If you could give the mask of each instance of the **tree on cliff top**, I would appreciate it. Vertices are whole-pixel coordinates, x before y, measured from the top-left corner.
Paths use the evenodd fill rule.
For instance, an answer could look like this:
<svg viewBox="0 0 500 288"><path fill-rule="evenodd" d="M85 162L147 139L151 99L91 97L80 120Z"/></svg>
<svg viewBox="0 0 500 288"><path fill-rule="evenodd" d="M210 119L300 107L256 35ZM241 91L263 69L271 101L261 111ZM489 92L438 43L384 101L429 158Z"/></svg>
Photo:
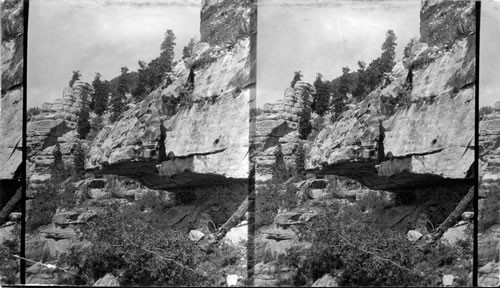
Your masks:
<svg viewBox="0 0 500 288"><path fill-rule="evenodd" d="M160 47L161 51L159 58L160 60L160 67L162 74L162 75L166 72L170 72L172 69L172 63L174 56L174 48L176 44L175 42L174 42L176 38L175 35L172 30L168 29L165 34L165 38Z"/></svg>
<svg viewBox="0 0 500 288"><path fill-rule="evenodd" d="M90 116L88 105L87 106L89 94L89 92L86 86L82 87L81 98L82 96L81 101L82 105L80 111L78 112L77 129L78 135L80 139L86 139L87 136L91 129L89 120Z"/></svg>
<svg viewBox="0 0 500 288"><path fill-rule="evenodd" d="M301 80L303 76L300 70L299 71L295 71L294 74L293 80L291 82L291 88L295 88L294 87L296 83L296 82L301 81Z"/></svg>
<svg viewBox="0 0 500 288"><path fill-rule="evenodd" d="M175 41L176 37L172 30L168 29L165 34L165 38L160 47L161 52L159 57L157 57L149 62L147 65L145 61L140 60L139 63L137 86L133 89L132 93L137 102L141 100L149 93L161 84L166 73L172 71L174 55Z"/></svg>
<svg viewBox="0 0 500 288"><path fill-rule="evenodd" d="M94 95L93 93L90 106L91 110L95 112L99 116L103 115L107 108L108 101L109 95L109 85L108 81L101 81L100 76L101 78L101 73L96 73L94 80L92 84L94 88Z"/></svg>
<svg viewBox="0 0 500 288"><path fill-rule="evenodd" d="M315 82L314 80L314 85L316 92L314 96L314 102L312 106L312 109L321 116L323 116L328 109L329 100L329 96L330 94L328 88L327 83L323 82L321 78L322 78L322 74L317 72L317 76Z"/></svg>
<svg viewBox="0 0 500 288"><path fill-rule="evenodd" d="M72 79L71 79L69 83L69 87L71 87L72 88L74 83L78 80L80 80L81 74L79 70L75 70L77 71L73 71Z"/></svg>
<svg viewBox="0 0 500 288"><path fill-rule="evenodd" d="M182 59L184 59L190 57L192 54L195 43L196 43L194 38L191 38L189 43L183 48L182 55Z"/></svg>
<svg viewBox="0 0 500 288"><path fill-rule="evenodd" d="M388 30L386 34L386 38L382 46L382 54L380 58L381 60L381 67L382 73L392 72L391 71L395 63L395 47L397 46L396 41L397 38L393 30Z"/></svg>
<svg viewBox="0 0 500 288"><path fill-rule="evenodd" d="M121 74L118 80L118 85L117 89L113 93L111 100L111 109L112 113L110 117L110 122L115 122L118 118L125 108L125 104L124 101L126 96L124 95L128 92L127 79L126 75L128 71L128 67L124 66L126 67L121 67Z"/></svg>

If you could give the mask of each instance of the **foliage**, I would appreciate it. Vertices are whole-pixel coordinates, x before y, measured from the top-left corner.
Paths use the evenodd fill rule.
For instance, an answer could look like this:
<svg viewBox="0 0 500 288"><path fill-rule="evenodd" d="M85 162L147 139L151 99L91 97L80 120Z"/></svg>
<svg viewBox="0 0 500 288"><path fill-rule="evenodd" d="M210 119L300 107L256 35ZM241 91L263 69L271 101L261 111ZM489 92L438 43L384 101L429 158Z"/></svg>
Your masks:
<svg viewBox="0 0 500 288"><path fill-rule="evenodd" d="M404 58L409 58L411 57L411 53L413 46L414 46L418 43L418 39L416 38L412 38L407 44L404 49L403 54L404 54Z"/></svg>
<svg viewBox="0 0 500 288"><path fill-rule="evenodd" d="M309 97L308 93L307 92L303 92L302 99L302 109L299 115L299 121L298 125L299 139L306 140L311 132L312 130L312 126L310 122L311 118L311 109L308 97Z"/></svg>
<svg viewBox="0 0 500 288"><path fill-rule="evenodd" d="M73 87L73 84L78 80L80 80L81 74L79 70L75 70L77 71L73 71L73 74L71 79L69 83L69 87Z"/></svg>
<svg viewBox="0 0 500 288"><path fill-rule="evenodd" d="M74 168L75 176L80 179L84 177L85 173L85 166L84 168L85 160L85 152L81 142L79 142L76 147L75 149L74 156Z"/></svg>
<svg viewBox="0 0 500 288"><path fill-rule="evenodd" d="M56 143L53 150L52 155L54 157L54 161L50 167L50 171L51 175L53 181L57 183L60 182L65 179L67 175L63 160L62 155L60 148L60 144Z"/></svg>
<svg viewBox="0 0 500 288"><path fill-rule="evenodd" d="M357 204L339 209L338 204L335 203L302 227L299 234L303 240L311 242L310 248L302 249L292 249L282 262L298 265L300 270L310 279L315 280L327 273L338 276L340 286L431 286L439 283L441 273L435 272L441 269L461 265L464 257L471 259L470 248L453 248L447 247L441 244L427 245L422 250L407 240L404 233L388 229L378 230L372 225L373 215L364 208ZM467 274L467 268L463 268L458 274Z"/></svg>
<svg viewBox="0 0 500 288"><path fill-rule="evenodd" d="M17 237L11 240L6 238L1 244L0 247L0 280L1 284L6 285L4 284L11 285L15 284L18 277L16 274L19 270L19 259L14 257L13 255L20 255L20 250L19 245L20 241ZM12 231L15 236L19 235L19 229L17 227Z"/></svg>
<svg viewBox="0 0 500 288"><path fill-rule="evenodd" d="M284 156L282 152L282 148L280 144L278 143L274 152L275 160L274 164L271 168L272 174L272 181L276 183L281 183L285 181L292 176L291 170L288 168L284 160Z"/></svg>
<svg viewBox="0 0 500 288"><path fill-rule="evenodd" d="M293 88L294 88L294 87L296 83L296 82L301 81L301 80L303 76L300 70L294 72L294 76L291 82L291 86L289 87Z"/></svg>
<svg viewBox="0 0 500 288"><path fill-rule="evenodd" d="M101 78L101 73L96 73L95 77L92 83L94 89L94 93L91 100L90 106L91 110L95 112L99 116L103 115L106 110L107 110L109 94L109 81L101 81L100 76Z"/></svg>
<svg viewBox="0 0 500 288"><path fill-rule="evenodd" d="M89 109L85 107L82 107L78 114L77 124L77 128L78 138L84 140L82 139L86 139L92 128L89 121L90 116L89 111Z"/></svg>
<svg viewBox="0 0 500 288"><path fill-rule="evenodd" d="M113 205L101 213L84 231L85 238L94 244L89 250L72 257L73 261L72 265L77 266L84 274L89 276L91 283L109 272L118 276L120 285L131 286L139 285L144 286L173 286L202 285L209 278L194 270L205 257L202 250L182 233L171 229L157 229L154 218L148 213L143 213L133 205L121 208L117 205Z"/></svg>
<svg viewBox="0 0 500 288"><path fill-rule="evenodd" d="M302 142L299 142L295 155L295 169L297 177L302 178L305 176L305 153L304 148Z"/></svg>
<svg viewBox="0 0 500 288"><path fill-rule="evenodd" d="M479 109L479 112L482 117L483 116L489 114L493 112L493 108L490 106L484 106Z"/></svg>
<svg viewBox="0 0 500 288"><path fill-rule="evenodd" d="M328 87L322 80L322 75L318 72L314 85L316 92L315 96L314 94L313 111L315 112L321 116L323 116L326 112L328 110L330 94Z"/></svg>
<svg viewBox="0 0 500 288"><path fill-rule="evenodd" d="M137 84L135 88L130 90L137 101L143 100L146 95L155 89L160 86L167 72L171 72L173 64L175 41L176 37L172 30L168 29L165 34L165 37L160 46L161 54L148 63L144 61L140 60L137 78ZM191 44L191 41L188 47L184 47L187 53Z"/></svg>
<svg viewBox="0 0 500 288"><path fill-rule="evenodd" d="M110 117L110 122L114 122L118 119L120 115L125 109L125 104L124 102L126 98L125 94L128 92L127 82L126 75L129 69L125 66L126 67L121 67L121 74L118 80L118 85L117 89L113 93L111 100L111 111L112 113Z"/></svg>
<svg viewBox="0 0 500 288"><path fill-rule="evenodd" d="M182 59L188 58L192 56L193 49L195 44L196 43L194 38L191 38L188 44L183 48L182 55Z"/></svg>
<svg viewBox="0 0 500 288"><path fill-rule="evenodd" d="M27 233L31 233L40 226L50 224L57 208L57 184L50 180L37 189L38 190L36 195L31 202L30 209L27 210L26 229Z"/></svg>
<svg viewBox="0 0 500 288"><path fill-rule="evenodd" d="M267 182L258 188L258 193L255 204L255 230L266 225L272 224L280 208L293 208L296 204L298 199L296 194L297 190L294 184L300 179L296 178L292 178L292 179L284 183L283 182L279 183L273 181Z"/></svg>
<svg viewBox="0 0 500 288"><path fill-rule="evenodd" d="M41 112L40 108L38 107L32 107L27 110L27 119L29 122L31 118L32 120L32 117L40 114Z"/></svg>

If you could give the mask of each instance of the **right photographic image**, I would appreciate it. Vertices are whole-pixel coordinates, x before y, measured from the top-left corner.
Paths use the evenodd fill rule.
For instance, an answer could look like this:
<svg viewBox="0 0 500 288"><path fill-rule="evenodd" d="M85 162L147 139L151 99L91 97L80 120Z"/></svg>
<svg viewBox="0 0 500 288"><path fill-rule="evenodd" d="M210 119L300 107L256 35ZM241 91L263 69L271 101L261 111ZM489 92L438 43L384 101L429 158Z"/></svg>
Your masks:
<svg viewBox="0 0 500 288"><path fill-rule="evenodd" d="M481 2L480 49L479 82L479 158L478 217L478 287L498 287L500 283L500 265L499 261L500 247L500 127L500 96L498 92L500 88L500 83L495 75L498 70L498 58L495 54L499 43L498 37L500 30L500 2L495 1Z"/></svg>
<svg viewBox="0 0 500 288"><path fill-rule="evenodd" d="M480 163L476 162L476 136L477 32L476 20L480 6L475 1L308 1L259 1L257 48L257 90L255 120L255 213L254 262L251 268L254 286L429 286L436 287L480 285L493 286L498 268L498 194L490 183L498 183L497 159L500 109L496 101L485 102L481 111ZM479 228L479 279L474 272L474 230ZM477 173L481 178L479 212L475 213ZM479 227L473 227L477 217Z"/></svg>

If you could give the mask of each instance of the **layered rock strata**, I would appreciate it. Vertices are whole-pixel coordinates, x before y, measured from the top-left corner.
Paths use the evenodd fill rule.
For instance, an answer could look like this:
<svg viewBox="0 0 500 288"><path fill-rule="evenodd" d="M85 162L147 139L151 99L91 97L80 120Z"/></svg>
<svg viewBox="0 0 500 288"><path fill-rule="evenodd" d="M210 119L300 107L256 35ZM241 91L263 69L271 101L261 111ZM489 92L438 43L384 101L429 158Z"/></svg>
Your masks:
<svg viewBox="0 0 500 288"><path fill-rule="evenodd" d="M471 169L474 161L474 99L475 35L471 34L456 39L451 47L433 46L434 42L413 45L411 56L395 66L391 74L392 82L373 91L361 102L341 115L340 119L319 132L307 154L306 168L315 171L319 171L354 177L372 189L397 189L404 186L432 185L446 179L457 179L461 181L472 177ZM474 2L466 2L469 4L461 7L463 15L471 15L468 11L474 8ZM423 2L424 10L434 5L442 6L443 4ZM433 28L425 23L421 23L421 32ZM412 73L412 83L408 83L408 73ZM469 23L471 19L465 18L462 23Z"/></svg>
<svg viewBox="0 0 500 288"><path fill-rule="evenodd" d="M499 194L500 181L500 102L496 102L492 113L488 114L480 121L479 142L480 155L479 206L479 213L478 218L479 226L478 245L479 277L478 282L479 286L496 287L500 284L500 264L499 260L500 250L500 192Z"/></svg>

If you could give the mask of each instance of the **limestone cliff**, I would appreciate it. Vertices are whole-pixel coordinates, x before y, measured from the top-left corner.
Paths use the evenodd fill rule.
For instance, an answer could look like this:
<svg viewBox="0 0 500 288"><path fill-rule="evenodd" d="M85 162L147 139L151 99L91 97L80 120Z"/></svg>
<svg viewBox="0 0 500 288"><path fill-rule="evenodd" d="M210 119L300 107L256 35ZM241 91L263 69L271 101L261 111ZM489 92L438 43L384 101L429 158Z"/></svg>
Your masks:
<svg viewBox="0 0 500 288"><path fill-rule="evenodd" d="M195 46L193 55L176 66L172 75L173 83L160 87L136 105L130 105L129 110L123 113L117 122L103 129L91 145L90 155L86 162L86 168L95 171L134 177L152 189L167 189L205 185L217 185L226 183L230 179L244 179L248 178L249 109L256 77L251 73L255 64L249 37L241 37L231 50L200 43ZM188 69L194 73L194 79L191 91L185 92L189 77ZM175 159L159 159L162 154L166 155L173 151ZM157 143L162 135L161 129L167 131L160 143Z"/></svg>
<svg viewBox="0 0 500 288"><path fill-rule="evenodd" d="M23 67L24 63L23 54L24 37L23 20L23 1L2 1L2 31L1 52L2 64L1 69L2 73L1 88L0 119L0 162L2 166L0 170L0 207L2 207L20 185L19 177L21 177L22 147L23 95Z"/></svg>
<svg viewBox="0 0 500 288"><path fill-rule="evenodd" d="M500 212L499 208L500 198L498 187L500 187L500 144L500 102L496 102L493 113L487 115L480 121L479 142L480 155L479 188L479 211L478 220L479 224L478 247L479 277L478 282L479 286L497 287L500 283L500 264L499 260L500 250Z"/></svg>
<svg viewBox="0 0 500 288"><path fill-rule="evenodd" d="M391 82L382 85L368 95L364 100L341 115L338 120L321 131L314 140L306 160L306 168L327 173L334 173L355 178L371 188L380 189L394 189L439 183L443 179L468 179L472 177L471 170L474 159L473 140L474 142L475 36L472 30L470 34L454 38L451 46L434 46L441 44L427 39L435 37L437 30L423 19L421 26L422 41L429 41L413 45L410 57L395 65L390 77ZM448 10L447 1L424 1L421 15L432 18L429 11L440 13ZM466 2L459 5L461 12L453 10L464 17L457 25L470 25L475 2ZM384 156L389 152L393 155L388 163ZM407 82L409 72L412 74L412 83ZM380 169L390 165L391 169Z"/></svg>

